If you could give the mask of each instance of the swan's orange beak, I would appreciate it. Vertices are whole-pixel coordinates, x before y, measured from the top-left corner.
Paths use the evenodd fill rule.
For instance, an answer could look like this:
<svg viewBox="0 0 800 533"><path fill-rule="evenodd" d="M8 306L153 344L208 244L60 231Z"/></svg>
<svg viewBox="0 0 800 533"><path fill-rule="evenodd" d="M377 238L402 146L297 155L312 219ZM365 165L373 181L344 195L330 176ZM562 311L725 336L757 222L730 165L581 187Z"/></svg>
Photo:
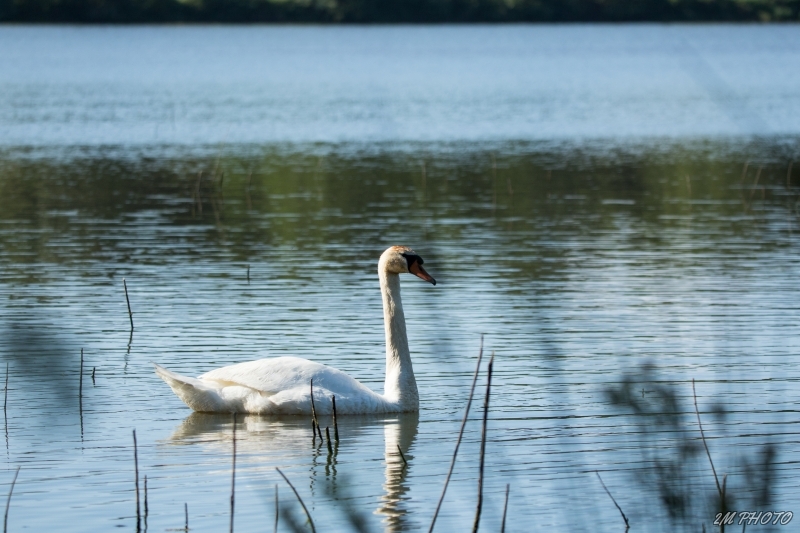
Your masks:
<svg viewBox="0 0 800 533"><path fill-rule="evenodd" d="M436 280L425 271L418 261L414 261L409 268L409 272L418 277L436 286Z"/></svg>

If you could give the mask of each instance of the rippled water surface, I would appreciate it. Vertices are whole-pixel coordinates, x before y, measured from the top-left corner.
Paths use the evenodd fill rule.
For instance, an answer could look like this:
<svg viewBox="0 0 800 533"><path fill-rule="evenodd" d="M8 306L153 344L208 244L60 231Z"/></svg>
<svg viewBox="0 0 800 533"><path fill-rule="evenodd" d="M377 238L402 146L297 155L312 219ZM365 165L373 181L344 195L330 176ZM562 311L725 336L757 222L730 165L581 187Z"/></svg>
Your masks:
<svg viewBox="0 0 800 533"><path fill-rule="evenodd" d="M297 355L335 366L380 391L383 381L383 325L376 264L382 249L395 242L413 245L439 283L436 288L410 276L402 280L407 323L421 400L419 416L340 417L338 446L312 444L309 419L240 416L237 426L235 531L272 530L276 486L281 507L304 524L293 494L274 469L280 467L304 499L319 531L348 530L348 512L362 517L369 531L426 531L447 474L483 333L486 354L495 353L486 453L482 530L500 530L506 484L510 485L506 530L590 531L623 529L622 519L597 478L597 470L637 531L712 530L717 490L695 417L692 379L710 453L733 510L800 511L797 500L800 357L800 200L798 71L797 26L535 27L489 28L1 28L0 87L0 362L8 364L3 489L21 466L8 517L9 531L137 529L132 430L137 430L140 490L147 475L147 530L183 529L185 503L192 532L229 528L233 437L231 416L192 414L154 373L151 361L192 376L222 365L266 356ZM436 531L460 531L471 527L475 509L485 374L484 362L470 420ZM135 329L131 332L122 279L127 282Z"/></svg>

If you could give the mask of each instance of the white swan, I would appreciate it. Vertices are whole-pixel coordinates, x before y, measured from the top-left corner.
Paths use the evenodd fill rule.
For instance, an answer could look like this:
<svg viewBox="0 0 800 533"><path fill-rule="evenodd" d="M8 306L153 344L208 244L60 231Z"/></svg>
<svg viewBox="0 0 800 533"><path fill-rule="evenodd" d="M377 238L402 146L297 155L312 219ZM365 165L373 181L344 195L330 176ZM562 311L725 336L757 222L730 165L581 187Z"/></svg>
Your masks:
<svg viewBox="0 0 800 533"><path fill-rule="evenodd" d="M399 273L411 273L435 286L436 282L422 267L423 261L410 247L392 246L382 254L378 266L383 303L386 344L386 375L383 395L377 394L353 378L334 368L297 357L283 357L264 359L232 365L213 370L195 378L180 376L156 364L156 372L189 407L198 412L233 412L259 414L311 414L311 383L313 379L315 411L320 414L332 413L331 397L335 395L337 414L350 414L412 412L419 411L419 397L412 367L400 294Z"/></svg>

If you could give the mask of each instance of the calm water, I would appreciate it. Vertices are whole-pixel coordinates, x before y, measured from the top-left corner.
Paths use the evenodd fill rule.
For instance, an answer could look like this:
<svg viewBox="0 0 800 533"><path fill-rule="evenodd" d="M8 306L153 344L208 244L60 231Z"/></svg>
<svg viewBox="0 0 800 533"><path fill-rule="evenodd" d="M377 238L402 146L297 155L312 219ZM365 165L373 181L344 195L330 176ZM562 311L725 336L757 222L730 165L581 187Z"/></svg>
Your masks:
<svg viewBox="0 0 800 533"><path fill-rule="evenodd" d="M784 135L800 133L800 26L706 26L698 25L520 26L345 27L0 27L0 145L105 145L307 142L547 140L652 136Z"/></svg>
<svg viewBox="0 0 800 533"><path fill-rule="evenodd" d="M152 371L152 360L193 376L220 365L271 355L298 355L336 366L379 390L383 381L383 325L375 262L388 244L412 244L440 285L404 278L403 295L421 402L420 416L347 418L340 421L341 440L333 454L312 441L308 419L244 417L237 426L236 531L272 530L276 483L281 505L302 522L295 499L274 468L282 468L304 498L320 531L348 530L347 508L362 514L371 531L427 531L449 464L483 333L487 353L496 353L488 433L483 530L499 530L506 484L510 485L507 531L604 531L622 529L622 520L594 474L598 471L637 531L712 530L715 486L694 417L692 378L716 472L726 475L732 510L800 511L797 498L800 382L800 162L800 76L800 26L561 26L374 28L264 27L134 28L0 27L0 361L9 365L2 495L21 466L9 513L9 531L136 529L132 430L137 430L139 471L148 481L148 531L183 528L186 502L192 531L221 531L229 525L232 436L230 416L193 415ZM459 531L471 527L476 495L484 372L437 531ZM128 283L135 324L132 337L121 279Z"/></svg>

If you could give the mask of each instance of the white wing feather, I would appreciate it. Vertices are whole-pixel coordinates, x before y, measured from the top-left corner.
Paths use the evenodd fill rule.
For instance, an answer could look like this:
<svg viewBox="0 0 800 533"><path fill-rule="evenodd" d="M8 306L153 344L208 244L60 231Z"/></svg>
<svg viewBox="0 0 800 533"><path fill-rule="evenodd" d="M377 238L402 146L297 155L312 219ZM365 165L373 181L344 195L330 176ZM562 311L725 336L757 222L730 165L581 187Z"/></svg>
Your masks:
<svg viewBox="0 0 800 533"><path fill-rule="evenodd" d="M215 369L196 378L181 376L156 365L157 372L170 386L177 395L194 410L204 412L245 412L267 414L311 414L310 390L313 379L315 409L318 414L325 415L332 413L332 397L336 396L337 414L372 413L391 410L385 399L343 372L331 367L296 357L280 357L246 362Z"/></svg>

